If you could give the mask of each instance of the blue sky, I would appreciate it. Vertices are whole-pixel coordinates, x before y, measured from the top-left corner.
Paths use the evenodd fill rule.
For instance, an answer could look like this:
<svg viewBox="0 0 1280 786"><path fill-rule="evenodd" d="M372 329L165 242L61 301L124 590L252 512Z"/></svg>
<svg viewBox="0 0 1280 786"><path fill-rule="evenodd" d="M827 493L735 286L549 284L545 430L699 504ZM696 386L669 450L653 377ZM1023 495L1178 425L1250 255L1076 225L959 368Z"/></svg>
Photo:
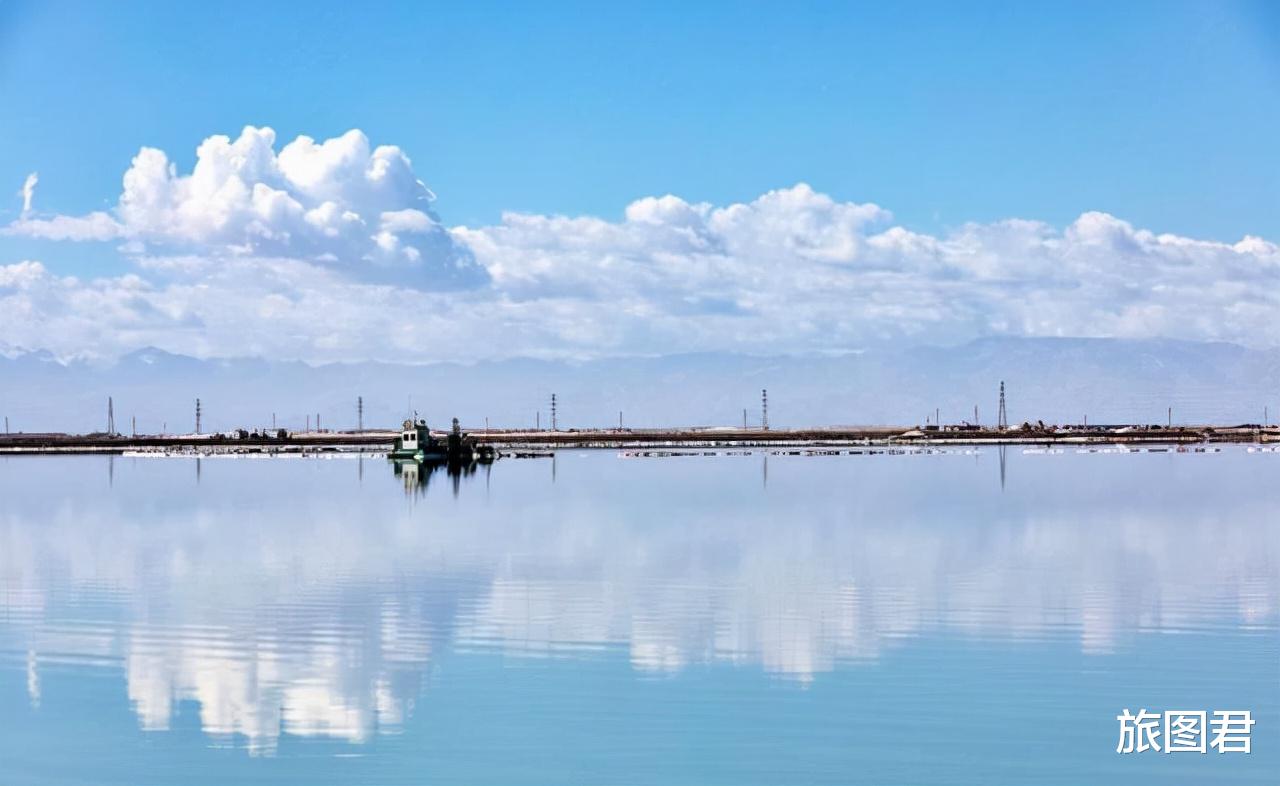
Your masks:
<svg viewBox="0 0 1280 786"><path fill-rule="evenodd" d="M440 198L439 209L448 223L492 223L503 210L614 216L636 196L668 193L723 204L802 180L840 199L881 203L909 227L931 229L1016 215L1063 224L1085 210L1106 210L1153 229L1234 241L1246 233L1280 235L1280 159L1275 150L1280 118L1280 15L1264 5L1196 3L924 4L882 9L869 4L649 4L603 8L598 4L353 4L222 3L218 4L5 2L0 18L0 83L5 111L0 177L15 192L29 170L41 171L42 201L63 212L83 212L115 199L123 166L142 144L158 146L189 166L195 145L210 133L234 134L245 124L270 125L284 138L332 136L354 127L403 147Z"/></svg>
<svg viewBox="0 0 1280 786"><path fill-rule="evenodd" d="M197 144L216 134L237 137L246 124L274 128L277 149L303 133L320 141L359 128L372 145L395 144L412 159L413 172L437 195L432 214L446 227L498 226L504 211L620 220L633 200L667 194L723 208L802 183L838 204L876 204L893 214L880 222L946 242L969 226L1022 218L1065 232L1083 214L1099 210L1139 230L1231 244L1248 235L1280 239L1280 160L1274 152L1280 112L1280 13L1267 4L1156 3L802 4L452 4L120 3L0 2L0 184L9 184L0 223L19 219L23 178L40 173L33 208L44 217L117 210L123 173L143 145L163 150L180 174L192 171ZM113 243L52 242L47 231L0 233L0 265L34 259L48 275L119 276L138 271L138 260ZM1036 319L969 315L961 332L1081 333L1095 314L1035 326ZM728 292L682 293L681 300L746 314L752 305ZM1097 330L1103 334L1164 335L1169 315L1135 329L1130 313ZM1200 337L1238 339L1250 329L1226 324L1239 298ZM490 275L519 255L507 248L500 260L475 252ZM842 348L864 341L866 330L837 341ZM816 333L833 330L831 316L812 325Z"/></svg>

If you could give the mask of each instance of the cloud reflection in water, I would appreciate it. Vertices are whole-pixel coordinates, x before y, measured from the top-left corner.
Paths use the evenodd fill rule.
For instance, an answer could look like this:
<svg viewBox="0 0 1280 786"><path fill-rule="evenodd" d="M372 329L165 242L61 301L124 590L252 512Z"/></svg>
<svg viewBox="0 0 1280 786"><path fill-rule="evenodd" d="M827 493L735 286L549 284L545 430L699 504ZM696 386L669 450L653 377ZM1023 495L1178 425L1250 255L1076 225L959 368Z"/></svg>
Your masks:
<svg viewBox="0 0 1280 786"><path fill-rule="evenodd" d="M271 753L283 733L361 741L400 729L418 701L429 701L433 659L487 653L519 658L591 658L624 655L638 672L660 675L722 661L806 684L835 669L873 663L924 635L1067 643L1092 656L1122 653L1136 634L1276 626L1280 533L1267 522L1280 493L1260 481L1276 461L1234 450L1217 456L1009 456L1009 488L1001 490L994 450L980 456L772 457L768 487L759 482L761 455L620 461L611 453L560 454L555 484L547 461L501 461L488 477L462 477L459 495L442 485L406 497L391 469L332 460L205 461L199 485L189 460L116 460L110 486L101 459L7 460L0 476L0 574L4 587L0 640L4 661L25 668L31 703L39 706L44 667L119 668L142 729L171 729L180 702L195 701L207 735L243 740L251 752Z"/></svg>

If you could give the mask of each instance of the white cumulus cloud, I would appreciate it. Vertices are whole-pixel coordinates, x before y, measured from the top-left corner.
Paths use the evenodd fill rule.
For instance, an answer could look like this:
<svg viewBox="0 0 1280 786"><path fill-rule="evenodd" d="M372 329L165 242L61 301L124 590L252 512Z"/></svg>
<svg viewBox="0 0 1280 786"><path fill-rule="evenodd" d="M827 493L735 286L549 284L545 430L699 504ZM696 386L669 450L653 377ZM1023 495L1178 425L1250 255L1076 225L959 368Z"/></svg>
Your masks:
<svg viewBox="0 0 1280 786"><path fill-rule="evenodd" d="M32 260L0 267L0 343L50 349L59 354L112 355L144 344L195 355L271 355L304 359L467 360L525 355L575 357L705 351L772 353L847 351L884 343L956 343L984 335L1166 337L1280 347L1280 248L1257 236L1229 243L1151 232L1107 214L1088 211L1064 228L1021 218L968 224L935 236L894 224L890 212L875 204L839 201L802 183L728 206L690 202L673 195L638 198L617 218L508 213L492 226L446 228L431 207L432 197L399 147L373 147L359 130L320 143L303 136L277 150L273 131L249 127L237 139L215 135L200 145L192 172L181 175L165 153L144 147L125 173L123 193L112 210L82 216L24 215L3 231L52 239L122 241L135 273L87 280L64 276Z"/></svg>
<svg viewBox="0 0 1280 786"><path fill-rule="evenodd" d="M473 264L465 248L457 246L430 206L434 196L415 174L410 159L396 146L374 146L359 129L319 143L303 135L276 151L274 130L247 126L236 139L220 135L210 136L197 148L193 171L182 175L163 150L143 147L123 176L123 189L114 210L79 216L34 217L26 214L8 227L6 233L58 240L129 240L133 249L174 251L214 256L290 256L337 268L361 279L388 281L429 288L468 286L483 282L483 270Z"/></svg>

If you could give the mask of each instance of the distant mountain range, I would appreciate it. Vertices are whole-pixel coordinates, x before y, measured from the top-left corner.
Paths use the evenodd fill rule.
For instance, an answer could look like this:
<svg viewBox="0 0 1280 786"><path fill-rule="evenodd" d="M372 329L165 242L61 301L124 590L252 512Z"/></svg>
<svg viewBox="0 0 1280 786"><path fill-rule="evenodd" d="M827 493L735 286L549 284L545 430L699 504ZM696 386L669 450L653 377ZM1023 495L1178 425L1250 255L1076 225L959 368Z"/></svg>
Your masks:
<svg viewBox="0 0 1280 786"><path fill-rule="evenodd" d="M0 415L9 417L11 431L91 431L105 428L108 395L114 398L117 431L128 433L135 415L139 433L192 431L195 398L203 400L204 430L270 426L274 412L278 426L298 430L319 413L322 428L354 428L358 396L363 396L366 428L396 426L411 408L441 427L455 415L468 427L524 427L549 424L550 396L556 393L559 428L617 426L620 410L625 426L735 425L760 423L762 388L769 390L769 418L772 426L918 424L939 409L944 423L973 419L975 404L982 424L995 421L999 382L1006 382L1010 421L1118 423L1163 423L1171 405L1175 422L1259 423L1268 405L1273 419L1280 409L1280 350L1254 350L1231 344L1162 340L986 338L960 346L869 351L839 356L758 357L728 354L697 354L575 362L516 359L472 364L341 363L312 366L301 362L258 359L196 359L146 347L110 363L60 362L47 352L12 350L0 355Z"/></svg>

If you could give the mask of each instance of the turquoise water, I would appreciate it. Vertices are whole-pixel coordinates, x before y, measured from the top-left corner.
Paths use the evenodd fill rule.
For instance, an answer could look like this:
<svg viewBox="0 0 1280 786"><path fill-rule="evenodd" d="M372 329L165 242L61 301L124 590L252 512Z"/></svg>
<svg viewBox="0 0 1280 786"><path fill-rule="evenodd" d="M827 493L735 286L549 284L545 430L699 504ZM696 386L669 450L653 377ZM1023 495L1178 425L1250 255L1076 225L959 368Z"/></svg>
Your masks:
<svg viewBox="0 0 1280 786"><path fill-rule="evenodd" d="M940 455L623 457L611 452L561 452L556 459L505 460L466 476L397 474L382 460L115 458L0 458L0 784L25 784L1005 784L1276 783L1280 751L1280 455L1225 448L1222 453L1037 454L989 449ZM1125 708L1253 711L1253 754L1117 754L1116 714Z"/></svg>

